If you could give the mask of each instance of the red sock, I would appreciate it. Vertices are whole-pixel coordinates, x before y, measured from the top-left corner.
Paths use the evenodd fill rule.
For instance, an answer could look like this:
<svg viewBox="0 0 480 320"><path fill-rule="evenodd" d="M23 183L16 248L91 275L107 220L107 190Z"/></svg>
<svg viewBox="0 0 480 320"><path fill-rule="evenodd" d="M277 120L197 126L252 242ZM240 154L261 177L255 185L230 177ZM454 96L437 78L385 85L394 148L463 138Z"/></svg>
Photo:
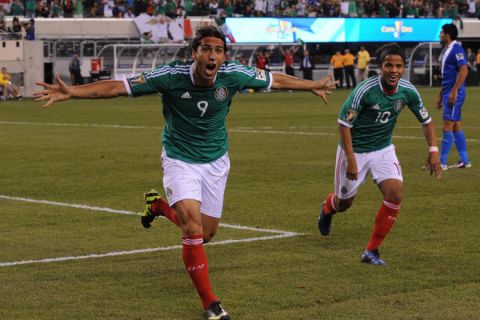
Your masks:
<svg viewBox="0 0 480 320"><path fill-rule="evenodd" d="M152 207L151 208L154 215L160 215L164 216L178 226L179 226L179 223L177 215L175 210L169 206L167 202L162 198L152 203Z"/></svg>
<svg viewBox="0 0 480 320"><path fill-rule="evenodd" d="M375 221L374 228L369 242L366 250L376 250L390 231L395 223L400 210L400 203L394 203L384 200L382 205L379 210L376 216Z"/></svg>
<svg viewBox="0 0 480 320"><path fill-rule="evenodd" d="M212 302L218 301L217 297L214 295L211 289L208 273L208 263L205 251L203 245L203 235L194 235L192 236L183 237L183 257L184 263L189 274L200 297L201 298L204 309L207 309Z"/></svg>
<svg viewBox="0 0 480 320"><path fill-rule="evenodd" d="M336 193L329 193L325 201L325 203L323 207L323 211L325 215L333 214L337 212L338 211L336 205L337 198L335 194Z"/></svg>

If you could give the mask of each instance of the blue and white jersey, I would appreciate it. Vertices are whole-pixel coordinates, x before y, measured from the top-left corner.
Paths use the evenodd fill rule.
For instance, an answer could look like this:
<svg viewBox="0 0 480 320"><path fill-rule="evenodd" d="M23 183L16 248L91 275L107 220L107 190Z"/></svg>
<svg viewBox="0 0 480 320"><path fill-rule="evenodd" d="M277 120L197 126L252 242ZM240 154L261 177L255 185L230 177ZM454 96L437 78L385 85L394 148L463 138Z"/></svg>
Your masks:
<svg viewBox="0 0 480 320"><path fill-rule="evenodd" d="M464 50L461 46L457 41L453 41L444 51L440 58L441 62L442 80L442 86L445 92L453 87L456 81L460 67L467 64L466 55ZM465 86L465 81L462 85L463 89Z"/></svg>

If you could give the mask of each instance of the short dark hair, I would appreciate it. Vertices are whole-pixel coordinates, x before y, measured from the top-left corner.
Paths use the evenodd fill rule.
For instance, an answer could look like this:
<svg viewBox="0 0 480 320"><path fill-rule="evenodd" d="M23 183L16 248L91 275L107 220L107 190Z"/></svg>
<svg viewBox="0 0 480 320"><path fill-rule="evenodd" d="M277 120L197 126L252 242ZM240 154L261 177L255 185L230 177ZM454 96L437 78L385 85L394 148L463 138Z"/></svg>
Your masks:
<svg viewBox="0 0 480 320"><path fill-rule="evenodd" d="M380 66L382 65L384 61L386 56L394 54L395 55L399 55L402 59L404 63L406 62L406 58L404 50L396 43L388 43L378 48L376 52L377 62Z"/></svg>
<svg viewBox="0 0 480 320"><path fill-rule="evenodd" d="M445 35L447 34L450 36L451 40L456 40L458 36L458 30L455 24L451 23L449 24L445 24L442 26L442 30Z"/></svg>
<svg viewBox="0 0 480 320"><path fill-rule="evenodd" d="M197 50L200 45L201 39L202 39L206 37L214 37L219 39L223 41L224 45L224 51L227 52L227 47L225 35L216 27L212 25L208 25L210 26L201 27L196 30L196 34L195 36L191 41L190 48L192 52Z"/></svg>

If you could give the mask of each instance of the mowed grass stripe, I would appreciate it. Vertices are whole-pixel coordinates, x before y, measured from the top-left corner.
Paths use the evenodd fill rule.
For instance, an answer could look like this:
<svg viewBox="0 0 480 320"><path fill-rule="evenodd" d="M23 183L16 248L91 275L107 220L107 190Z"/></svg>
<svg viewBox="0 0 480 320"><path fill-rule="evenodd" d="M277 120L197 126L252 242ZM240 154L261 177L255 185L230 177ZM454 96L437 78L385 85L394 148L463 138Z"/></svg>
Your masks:
<svg viewBox="0 0 480 320"><path fill-rule="evenodd" d="M55 126L70 127L101 128L116 129L114 128L123 129L150 129L161 130L162 127L132 126L126 125L92 124L70 123L49 123L27 122L16 122L0 121L0 124L9 125L22 125ZM247 129L239 128L227 129L230 133L247 133L254 134L258 133L269 134L296 135L319 136L330 136L334 137L338 136L338 133L326 132L310 132L296 131L275 130L271 130L264 128L251 128ZM393 135L393 139L426 139L421 136L415 136ZM395 129L416 129L421 127L400 127ZM467 138L466 140L470 142L476 142L480 141L479 139ZM295 130L298 128L292 127L291 130ZM337 129L336 127L332 127L329 129ZM441 140L441 137L436 140ZM476 130L476 127L472 128ZM324 127L326 129L330 128Z"/></svg>

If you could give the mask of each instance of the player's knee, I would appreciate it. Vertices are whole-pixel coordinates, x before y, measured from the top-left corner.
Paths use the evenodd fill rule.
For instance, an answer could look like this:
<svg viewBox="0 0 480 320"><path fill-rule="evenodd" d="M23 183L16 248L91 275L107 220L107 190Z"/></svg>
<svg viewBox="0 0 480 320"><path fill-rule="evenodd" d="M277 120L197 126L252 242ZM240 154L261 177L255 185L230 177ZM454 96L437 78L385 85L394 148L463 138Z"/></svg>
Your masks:
<svg viewBox="0 0 480 320"><path fill-rule="evenodd" d="M454 122L450 121L444 121L442 127L443 131L453 131L454 127Z"/></svg>
<svg viewBox="0 0 480 320"><path fill-rule="evenodd" d="M203 234L203 231L202 224L195 221L186 221L185 223L181 223L180 225L182 232L183 235L186 236L191 236L201 234Z"/></svg>
<svg viewBox="0 0 480 320"><path fill-rule="evenodd" d="M399 204L400 204L403 199L403 190L396 190L391 192L384 198L389 202Z"/></svg>

